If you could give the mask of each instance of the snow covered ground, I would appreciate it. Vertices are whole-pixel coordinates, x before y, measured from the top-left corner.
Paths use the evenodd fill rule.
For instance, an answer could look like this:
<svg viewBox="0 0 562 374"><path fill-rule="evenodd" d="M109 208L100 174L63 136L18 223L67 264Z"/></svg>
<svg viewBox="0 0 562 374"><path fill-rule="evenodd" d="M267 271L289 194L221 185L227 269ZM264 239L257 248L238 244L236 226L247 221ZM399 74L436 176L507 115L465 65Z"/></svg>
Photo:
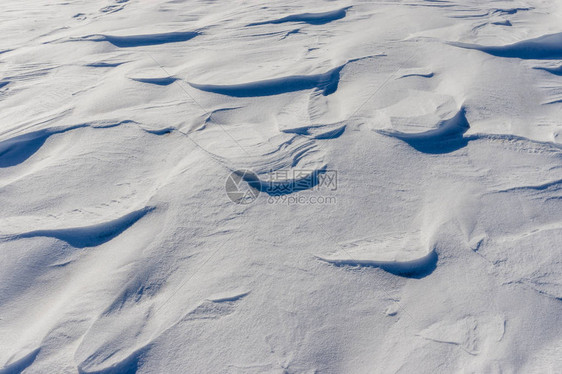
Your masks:
<svg viewBox="0 0 562 374"><path fill-rule="evenodd" d="M2 0L0 18L0 373L562 373L562 2L549 0L219 1L197 0Z"/></svg>

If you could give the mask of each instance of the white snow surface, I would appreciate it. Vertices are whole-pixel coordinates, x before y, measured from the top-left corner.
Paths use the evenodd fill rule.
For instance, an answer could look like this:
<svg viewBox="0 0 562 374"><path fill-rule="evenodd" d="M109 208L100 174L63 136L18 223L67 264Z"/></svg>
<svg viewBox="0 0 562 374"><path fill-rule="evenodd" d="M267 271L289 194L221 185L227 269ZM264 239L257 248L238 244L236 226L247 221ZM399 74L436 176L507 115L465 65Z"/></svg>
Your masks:
<svg viewBox="0 0 562 374"><path fill-rule="evenodd" d="M562 2L549 0L219 1L197 0L2 0L0 18L0 373L560 373L562 369ZM309 188L278 195L265 190L249 205L230 202L224 186L231 171L250 169L263 181L275 173L289 177L307 169L319 176L337 172L337 188ZM320 197L331 203L312 203Z"/></svg>

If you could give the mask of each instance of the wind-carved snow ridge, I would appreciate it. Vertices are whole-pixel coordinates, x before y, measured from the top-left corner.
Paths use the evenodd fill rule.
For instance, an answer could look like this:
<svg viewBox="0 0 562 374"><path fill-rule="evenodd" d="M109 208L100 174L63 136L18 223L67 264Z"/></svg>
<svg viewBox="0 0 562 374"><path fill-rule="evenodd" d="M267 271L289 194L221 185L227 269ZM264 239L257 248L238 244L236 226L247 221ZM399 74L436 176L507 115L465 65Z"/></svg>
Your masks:
<svg viewBox="0 0 562 374"><path fill-rule="evenodd" d="M542 70L554 75L561 76L562 76L562 64L561 66L553 68L549 67L535 67L535 69L540 70Z"/></svg>
<svg viewBox="0 0 562 374"><path fill-rule="evenodd" d="M132 374L136 373L139 368L139 364L141 359L144 354L149 351L150 347L151 346L147 345L133 352L128 356L118 362L112 364L106 367L102 368L88 369L89 360L78 365L78 374L114 374L121 373ZM95 360L96 357L91 357L90 360Z"/></svg>
<svg viewBox="0 0 562 374"><path fill-rule="evenodd" d="M151 84L161 86L167 86L177 81L177 78L171 77L160 77L156 78L130 78L133 80L142 83Z"/></svg>
<svg viewBox="0 0 562 374"><path fill-rule="evenodd" d="M321 92L323 96L328 96L333 94L337 91L342 70L351 64L364 60L373 58L378 56L371 55L349 60L343 64L332 69L324 73L308 75L297 75L289 76L239 84L223 85L205 84L189 82L191 86L199 90L238 98L268 96L280 95L287 93L313 89Z"/></svg>
<svg viewBox="0 0 562 374"><path fill-rule="evenodd" d="M340 258L331 258L317 257L321 260L339 266L376 267L394 275L410 278L422 278L431 274L436 267L437 266L438 256L435 251L431 251L426 255L421 257L408 260L388 260L366 259Z"/></svg>
<svg viewBox="0 0 562 374"><path fill-rule="evenodd" d="M537 38L525 40L513 44L502 46L486 46L482 45L458 42L449 42L451 45L467 49L472 49L481 51L499 57L527 59L562 59L562 33L555 33L542 36Z"/></svg>
<svg viewBox="0 0 562 374"><path fill-rule="evenodd" d="M33 350L24 356L7 364L2 368L0 368L0 374L19 374L24 372L27 368L31 366L37 357L41 349L39 348Z"/></svg>
<svg viewBox="0 0 562 374"><path fill-rule="evenodd" d="M132 121L125 120L116 123L80 124L62 128L56 128L44 129L28 133L4 140L0 142L0 168L11 167L23 163L41 148L47 139L51 136L86 127L100 128L104 128L116 126L123 124L131 123Z"/></svg>
<svg viewBox="0 0 562 374"><path fill-rule="evenodd" d="M61 133L69 130L67 129L55 131L41 130L23 135L22 135L0 142L0 168L12 167L25 161L38 151L48 138L50 136L57 133Z"/></svg>
<svg viewBox="0 0 562 374"><path fill-rule="evenodd" d="M519 186L513 187L497 191L498 192L503 192L528 191L535 191L540 192L538 191L554 192L562 189L562 179L537 185Z"/></svg>
<svg viewBox="0 0 562 374"><path fill-rule="evenodd" d="M347 12L351 7L350 6L339 9L325 12L317 13L310 13L296 14L285 17L278 19L269 21L265 21L248 24L247 26L254 26L270 24L278 24L290 22L300 22L309 24L314 25L322 25L341 19L345 17Z"/></svg>
<svg viewBox="0 0 562 374"><path fill-rule="evenodd" d="M441 121L436 127L436 129L418 133L406 133L397 131L385 130L378 130L379 133L388 136L402 140L420 152L435 154L446 153L455 151L467 145L469 140L462 135L471 127L466 118L464 106L462 107L454 117Z"/></svg>
<svg viewBox="0 0 562 374"><path fill-rule="evenodd" d="M75 40L78 40L100 42L108 42L119 48L126 48L146 46L184 42L190 40L201 34L200 33L191 31L192 32L174 32L155 34L131 35L122 36L101 34L89 35Z"/></svg>
<svg viewBox="0 0 562 374"><path fill-rule="evenodd" d="M431 78L435 75L434 74L433 72L430 72L426 73L411 73L402 75L400 78L416 77L427 78Z"/></svg>
<svg viewBox="0 0 562 374"><path fill-rule="evenodd" d="M241 84L227 85L212 85L200 84L189 82L191 86L199 90L228 96L239 97L250 97L278 95L291 92L313 89L321 90L324 97L333 93L337 90L340 77L340 73L345 65L342 65L325 73L312 75L291 76Z"/></svg>
<svg viewBox="0 0 562 374"><path fill-rule="evenodd" d="M116 219L88 226L64 228L36 230L16 235L14 239L21 239L39 237L52 237L63 241L76 248L81 248L97 246L106 243L119 235L130 227L147 214L155 209L154 207L146 207L132 212Z"/></svg>
<svg viewBox="0 0 562 374"><path fill-rule="evenodd" d="M115 63L109 62L93 62L95 63L86 64L85 66L89 67L100 68L111 68L119 66L125 63L123 62L113 62Z"/></svg>
<svg viewBox="0 0 562 374"><path fill-rule="evenodd" d="M413 278L422 278L431 274L437 266L438 256L434 248L428 250L424 249L424 246L417 234L407 234L403 236L390 236L385 239L378 239L362 240L346 244L334 253L328 256L322 255L315 256L320 260L338 266L378 267L387 272L399 276Z"/></svg>
<svg viewBox="0 0 562 374"><path fill-rule="evenodd" d="M346 129L346 125L338 124L334 124L332 125L314 125L298 127L282 129L279 130L285 133L292 134L296 134L322 140L323 139L335 139L342 135Z"/></svg>
<svg viewBox="0 0 562 374"><path fill-rule="evenodd" d="M25 162L38 151L51 136L62 134L67 132L84 128L104 129L129 124L135 124L135 121L127 120L121 121L101 121L74 125L65 127L53 128L48 128L26 133L15 137L0 141L0 168L6 168L15 166ZM159 131L143 129L143 131L159 136Z"/></svg>

